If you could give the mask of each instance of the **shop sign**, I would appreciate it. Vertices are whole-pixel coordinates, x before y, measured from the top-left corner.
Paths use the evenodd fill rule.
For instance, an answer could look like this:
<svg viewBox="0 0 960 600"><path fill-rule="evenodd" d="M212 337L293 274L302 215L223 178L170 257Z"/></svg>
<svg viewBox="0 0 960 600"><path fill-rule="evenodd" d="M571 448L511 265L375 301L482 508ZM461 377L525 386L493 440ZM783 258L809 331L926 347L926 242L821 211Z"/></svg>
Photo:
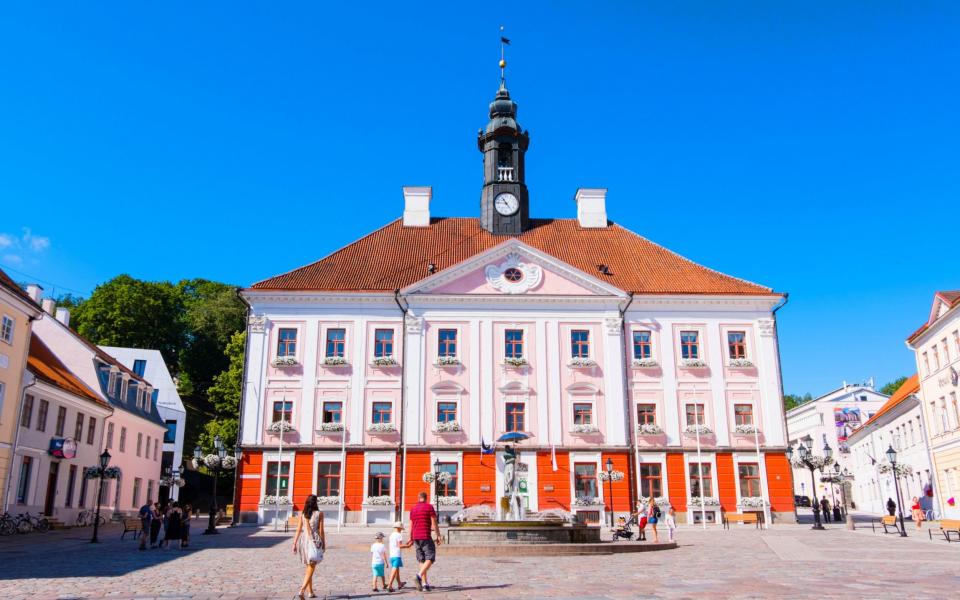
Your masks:
<svg viewBox="0 0 960 600"><path fill-rule="evenodd" d="M70 438L52 438L49 445L48 453L57 458L68 459L75 458L78 446L76 441Z"/></svg>

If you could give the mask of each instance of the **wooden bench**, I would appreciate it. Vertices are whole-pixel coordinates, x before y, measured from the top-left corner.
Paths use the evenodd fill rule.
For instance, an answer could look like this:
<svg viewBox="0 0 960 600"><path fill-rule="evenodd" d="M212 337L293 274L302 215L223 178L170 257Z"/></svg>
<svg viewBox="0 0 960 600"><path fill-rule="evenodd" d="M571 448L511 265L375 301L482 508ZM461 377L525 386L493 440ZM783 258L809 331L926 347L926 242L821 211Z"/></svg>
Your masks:
<svg viewBox="0 0 960 600"><path fill-rule="evenodd" d="M125 536L129 532L134 532L134 539L137 539L142 532L142 524L140 518L122 518L123 530L121 537L121 541Z"/></svg>
<svg viewBox="0 0 960 600"><path fill-rule="evenodd" d="M754 523L757 529L761 529L762 518L760 514L755 512L749 512L747 513L724 513L722 521L723 526L725 529L729 529L731 523Z"/></svg>
<svg viewBox="0 0 960 600"><path fill-rule="evenodd" d="M941 519L939 523L939 528L946 541L951 542L953 541L952 536L956 536L957 541L960 541L960 520L950 519ZM932 540L932 527L929 531Z"/></svg>
<svg viewBox="0 0 960 600"><path fill-rule="evenodd" d="M873 531L876 531L876 525L881 525L885 534L890 533L901 533L897 521L897 517L888 515L887 516L883 516L878 520L872 522L871 527ZM889 531L892 526L893 532Z"/></svg>

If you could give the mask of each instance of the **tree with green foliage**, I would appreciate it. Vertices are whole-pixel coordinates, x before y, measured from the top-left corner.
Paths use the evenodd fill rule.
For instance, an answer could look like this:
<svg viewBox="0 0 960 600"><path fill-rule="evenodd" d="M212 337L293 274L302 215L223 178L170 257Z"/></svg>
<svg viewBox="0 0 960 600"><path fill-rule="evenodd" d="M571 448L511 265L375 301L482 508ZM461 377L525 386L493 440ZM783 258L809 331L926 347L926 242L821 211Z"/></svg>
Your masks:
<svg viewBox="0 0 960 600"><path fill-rule="evenodd" d="M790 410L804 403L812 401L814 397L809 393L802 396L797 394L786 394L783 396L784 406L785 410Z"/></svg>
<svg viewBox="0 0 960 600"><path fill-rule="evenodd" d="M181 292L172 283L140 281L124 273L96 287L90 297L74 307L71 322L79 333L96 344L114 346L155 349L160 351L169 367L176 372L180 353L186 343L186 330L183 317L184 304Z"/></svg>
<svg viewBox="0 0 960 600"><path fill-rule="evenodd" d="M228 361L228 368L214 377L213 383L208 390L208 398L214 410L215 417L205 424L204 431L200 436L200 445L204 448L212 448L214 437L219 434L228 450L232 451L239 432L239 412L241 400L246 334L244 330L233 334L224 353Z"/></svg>
<svg viewBox="0 0 960 600"><path fill-rule="evenodd" d="M177 286L181 294L185 309L183 317L186 329L186 342L179 355L180 388L186 395L204 396L213 383L216 376L229 367L229 356L224 352L235 334L245 328L245 305L238 299L236 286L200 279L180 281Z"/></svg>
<svg viewBox="0 0 960 600"><path fill-rule="evenodd" d="M881 388L880 392L886 395L891 396L907 381L908 377L906 376L902 376L888 383Z"/></svg>

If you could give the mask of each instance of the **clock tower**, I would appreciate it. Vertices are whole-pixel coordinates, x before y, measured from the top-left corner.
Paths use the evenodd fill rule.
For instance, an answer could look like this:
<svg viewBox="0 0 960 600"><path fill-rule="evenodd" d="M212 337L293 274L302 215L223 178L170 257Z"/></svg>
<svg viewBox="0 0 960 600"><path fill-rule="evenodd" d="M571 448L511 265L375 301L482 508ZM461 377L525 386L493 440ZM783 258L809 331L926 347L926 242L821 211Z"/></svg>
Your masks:
<svg viewBox="0 0 960 600"><path fill-rule="evenodd" d="M481 227L496 235L518 235L529 227L529 202L525 179L525 152L529 144L529 133L522 130L516 120L517 104L511 99L502 76L500 86L489 110L489 121L485 129L478 132L478 146L484 157L484 180L481 196Z"/></svg>

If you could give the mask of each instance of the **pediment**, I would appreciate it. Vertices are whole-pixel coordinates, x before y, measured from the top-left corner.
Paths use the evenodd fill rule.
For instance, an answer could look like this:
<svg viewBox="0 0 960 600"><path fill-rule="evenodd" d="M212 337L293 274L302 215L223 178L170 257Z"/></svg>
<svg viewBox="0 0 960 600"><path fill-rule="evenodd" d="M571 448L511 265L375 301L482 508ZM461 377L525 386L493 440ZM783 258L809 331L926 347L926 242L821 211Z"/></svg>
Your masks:
<svg viewBox="0 0 960 600"><path fill-rule="evenodd" d="M486 252L477 255L409 287L404 293L417 294L504 296L593 296L626 297L627 293L550 255L515 240L510 240Z"/></svg>

